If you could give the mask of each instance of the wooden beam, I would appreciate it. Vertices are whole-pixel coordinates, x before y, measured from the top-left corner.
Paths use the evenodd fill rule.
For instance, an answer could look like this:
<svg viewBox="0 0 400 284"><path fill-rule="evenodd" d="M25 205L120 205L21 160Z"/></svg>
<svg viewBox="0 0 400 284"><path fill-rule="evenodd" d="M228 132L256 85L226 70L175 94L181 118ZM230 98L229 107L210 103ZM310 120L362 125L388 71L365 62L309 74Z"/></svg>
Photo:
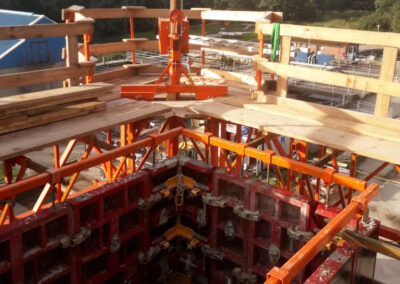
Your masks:
<svg viewBox="0 0 400 284"><path fill-rule="evenodd" d="M389 82L393 82L396 66L396 62L397 58L398 50L397 48L389 47L385 47L384 49L382 62L380 74L380 80ZM390 106L391 96L386 94L378 93L376 98L375 111L375 115L380 116L387 117L389 113Z"/></svg>
<svg viewBox="0 0 400 284"><path fill-rule="evenodd" d="M207 10L201 12L201 19L205 20L224 21L248 22L255 22L259 20L266 21L264 20L270 21L272 17L273 12L269 11L239 11L217 10Z"/></svg>
<svg viewBox="0 0 400 284"><path fill-rule="evenodd" d="M67 36L66 39L66 53L67 51L66 66L69 67L74 67L78 66L79 62L78 47L78 37L76 36ZM79 77L73 76L75 77L72 77L68 78L68 87L80 85L79 84Z"/></svg>
<svg viewBox="0 0 400 284"><path fill-rule="evenodd" d="M264 11L237 11L215 10L211 10L208 8L200 8L198 9L182 10L188 19L199 19L219 21L255 22L259 20L267 21L269 23L272 16L276 22L282 22L282 13L278 12ZM99 9L95 8L91 9L82 9L82 7L78 7L78 9L63 9L63 18L67 18L67 13L74 12L78 12L86 17L97 19L128 18L132 17L135 18L168 18L170 13L169 9L151 9L141 6L124 6L121 8L113 8Z"/></svg>
<svg viewBox="0 0 400 284"><path fill-rule="evenodd" d="M291 77L304 80L318 83L334 85L354 89L365 91L367 92L380 93L388 95L400 97L400 84L393 82L386 82L376 79L333 72L302 67L271 62L269 62L265 59L254 57L257 65L257 69L265 72L274 73L283 76Z"/></svg>
<svg viewBox="0 0 400 284"><path fill-rule="evenodd" d="M108 43L100 44L90 45L90 51L91 55L96 55L112 53L133 50L131 49L146 50L154 50L158 49L158 41L154 40L155 41L143 40L141 41L129 41ZM79 49L80 52L83 52L83 47L82 45Z"/></svg>
<svg viewBox="0 0 400 284"><path fill-rule="evenodd" d="M102 83L96 83L98 84L93 84L78 86L67 88L60 88L35 92L28 93L10 96L8 97L0 97L0 116L1 118L25 111L41 109L45 107L73 102L74 101L91 99L106 95L111 92L114 86L110 84Z"/></svg>
<svg viewBox="0 0 400 284"><path fill-rule="evenodd" d="M78 11L83 15L95 19L103 19L124 18L128 18L132 17L137 18L157 18L161 17L164 18L168 18L170 13L169 9L133 9L111 8L102 9L100 8L95 8L91 9L85 9ZM201 19L201 10L183 10L185 16L191 19Z"/></svg>
<svg viewBox="0 0 400 284"><path fill-rule="evenodd" d="M263 104L245 104L244 108L262 112L266 116L272 116L277 115L286 117L288 121L295 120L298 122L302 121L303 125L316 125L334 128L361 135L373 137L385 140L400 142L400 138L398 134L400 130L400 121L396 120L348 110L326 106L290 99L267 95L264 100L257 100ZM252 93L261 93L258 91ZM347 143L351 143L349 140Z"/></svg>
<svg viewBox="0 0 400 284"><path fill-rule="evenodd" d="M288 64L290 63L291 43L291 37L285 36L282 37L280 56L280 63L283 64ZM283 97L287 97L288 93L288 77L286 76L280 75L278 76L277 85L277 90L276 92L278 96Z"/></svg>
<svg viewBox="0 0 400 284"><path fill-rule="evenodd" d="M68 67L48 69L42 70L9 74L0 76L0 89L4 89L16 87L23 86L31 85L40 83L65 80L65 79L75 77L88 75L91 67L89 66L80 67L79 65L74 67Z"/></svg>
<svg viewBox="0 0 400 284"><path fill-rule="evenodd" d="M27 38L34 38L53 37L70 35L71 36L77 35L81 35L93 32L93 23L81 22L83 23L52 24L47 24L24 26L6 26L0 27L0 40L20 39Z"/></svg>
<svg viewBox="0 0 400 284"><path fill-rule="evenodd" d="M313 40L333 42L348 43L362 44L378 46L384 46L400 48L400 33L377 32L342 29L320 27L292 25L286 24L280 24L280 35L283 36ZM261 30L262 33L268 35L272 34L272 24L267 24L259 22L256 26L256 31Z"/></svg>
<svg viewBox="0 0 400 284"><path fill-rule="evenodd" d="M372 251L383 254L390 257L395 259L400 260L400 247L372 238L347 230L341 233L342 237L347 241L354 243L357 245Z"/></svg>
<svg viewBox="0 0 400 284"><path fill-rule="evenodd" d="M135 75L135 70L122 68L120 69L114 70L107 72L100 73L98 74L94 74L93 81L91 82L102 82L111 80L119 78L130 75Z"/></svg>
<svg viewBox="0 0 400 284"><path fill-rule="evenodd" d="M152 66L151 64L125 64L124 63L123 68L130 69L135 69L147 67Z"/></svg>

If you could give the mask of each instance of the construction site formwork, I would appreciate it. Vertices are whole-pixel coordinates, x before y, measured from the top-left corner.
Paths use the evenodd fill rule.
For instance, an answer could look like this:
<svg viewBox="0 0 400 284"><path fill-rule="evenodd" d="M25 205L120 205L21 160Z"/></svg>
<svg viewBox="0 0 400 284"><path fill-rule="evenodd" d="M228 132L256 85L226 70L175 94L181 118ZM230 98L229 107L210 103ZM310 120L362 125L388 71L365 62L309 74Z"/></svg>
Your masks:
<svg viewBox="0 0 400 284"><path fill-rule="evenodd" d="M1 281L17 283L122 283L127 280L138 283L165 281L169 283L286 283L327 283L334 280L343 283L372 281L376 255L385 245L377 239L383 237L399 243L400 231L382 225L366 216L368 204L379 192L379 185L367 182L390 163L400 164L400 157L390 149L398 147L398 137L390 131L400 126L391 119L379 117L387 114L391 95L398 96L397 83L388 77L370 79L349 75L328 74L319 70L321 77L315 76L312 69L290 65L291 37L309 37L314 41L333 41L337 38L331 32L313 34L320 29L281 25L282 44L279 63L263 59L264 35L271 33L272 12L234 12L199 10L187 10L183 13L190 18L205 20L227 20L232 19L258 21L260 58L255 58L256 76L251 83L260 89L250 95L248 87L238 86L251 78L217 70L206 70L234 84L228 84L230 96L202 102L144 102L110 101L106 110L102 112L2 135L0 138L6 185L0 188L1 210L0 225ZM170 11L140 7L101 10L72 7L64 11L66 23L55 28L42 27L40 36L67 34L67 66L63 69L0 76L1 87L32 84L42 80L65 80L65 86L85 93L91 85L80 85L106 80L117 80L116 87L102 86L100 90L107 91L103 98L118 98L121 84L136 80L139 74L163 70L134 62L122 69L95 75L92 55L131 49L133 62L135 48L152 49L159 43L134 38L133 28L131 38L119 43L90 45L94 19L127 17L133 26L133 18L167 16ZM320 83L330 82L334 85L366 91L378 92L375 116L371 116L287 99L288 77L304 79L305 74ZM357 154L380 159L384 163L362 180L355 177ZM31 211L18 215L14 210L16 196L38 188L42 190ZM91 187L72 193L81 172L94 167L102 167L105 178L95 178ZM27 157L28 153L51 145L54 153L54 166L44 166ZM262 71L278 75L275 97L261 91ZM256 181L244 167L246 160L257 160L267 174L266 182ZM1 38L36 36L37 26L18 29L2 28ZM382 35L395 39L385 47L383 69L387 69L397 51L398 35ZM344 151L352 152L349 173L340 173L337 158ZM187 117L204 120L204 131L188 129L183 122ZM86 147L79 160L67 162L77 143L84 143ZM374 252L360 247L362 236L369 242L379 241ZM352 41L374 43L383 36L372 33L373 38L352 37ZM319 149L316 162L309 163L311 143ZM156 129L148 129L149 122L157 119L164 122ZM281 135L290 137L289 148L283 147L279 139ZM182 158L189 146L198 159ZM357 238L349 242L342 239L354 230ZM236 129L234 137L228 137L227 123ZM84 46L78 47L77 36L84 34ZM95 135L101 130L107 134L103 141ZM275 187L269 184L272 171L277 182ZM329 202L332 187L338 200ZM38 175L25 176L27 169L33 169ZM63 154L58 145L68 141ZM114 143L116 138L112 130L118 129L118 144ZM340 34L349 35L345 30L335 30ZM30 143L24 143L23 137L30 137ZM300 109L305 113L304 118L298 115ZM248 131L246 138L242 139L244 129ZM333 167L324 167L330 161ZM12 170L19 169L16 177ZM52 78L42 79L46 74Z"/></svg>

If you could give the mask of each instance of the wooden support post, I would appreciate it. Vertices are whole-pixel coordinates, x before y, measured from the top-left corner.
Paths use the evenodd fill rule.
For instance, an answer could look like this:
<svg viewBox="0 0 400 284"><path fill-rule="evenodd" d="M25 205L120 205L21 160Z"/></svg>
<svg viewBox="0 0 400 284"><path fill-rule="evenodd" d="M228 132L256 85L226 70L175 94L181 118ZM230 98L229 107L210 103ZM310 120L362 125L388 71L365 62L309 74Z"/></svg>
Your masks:
<svg viewBox="0 0 400 284"><path fill-rule="evenodd" d="M396 61L397 57L398 49L394 47L385 47L384 49L382 62L380 74L380 80L384 81L383 84L386 82L393 82L396 66ZM377 94L375 108L375 115L384 117L388 117L389 112L391 97L390 95L382 94Z"/></svg>
<svg viewBox="0 0 400 284"><path fill-rule="evenodd" d="M78 55L78 37L76 36L66 36L66 50L67 54L66 65L68 67L74 67L78 66L79 62ZM75 86L79 85L79 78L69 78L68 81L69 86Z"/></svg>
<svg viewBox="0 0 400 284"><path fill-rule="evenodd" d="M291 41L291 37L287 36L282 36L281 46L280 57L280 63L283 64L289 64L290 62ZM277 86L277 96L283 97L287 97L288 91L288 77L279 75L278 77Z"/></svg>

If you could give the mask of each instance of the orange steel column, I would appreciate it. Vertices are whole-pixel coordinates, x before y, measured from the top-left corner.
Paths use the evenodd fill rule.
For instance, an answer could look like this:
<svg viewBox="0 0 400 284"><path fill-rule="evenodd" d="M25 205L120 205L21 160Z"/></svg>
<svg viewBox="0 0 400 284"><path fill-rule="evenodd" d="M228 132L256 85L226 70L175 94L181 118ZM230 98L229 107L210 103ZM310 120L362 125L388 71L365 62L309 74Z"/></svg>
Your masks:
<svg viewBox="0 0 400 284"><path fill-rule="evenodd" d="M177 19L174 21L171 16L173 11L182 9L182 0L170 0L170 17L171 21L170 28L170 36L169 34L170 42L170 56L169 79L169 84L174 85L180 84L181 72L180 63L181 65L181 50L182 40L181 36L182 30L182 19ZM179 93L171 93L167 95L167 100L179 100Z"/></svg>
<svg viewBox="0 0 400 284"><path fill-rule="evenodd" d="M134 39L135 38L134 33L134 22L133 17L130 17L130 31L131 39ZM135 49L132 49L132 63L135 64L136 64L135 53Z"/></svg>
<svg viewBox="0 0 400 284"><path fill-rule="evenodd" d="M121 147L126 145L127 139L127 125L124 124L120 126L120 143ZM126 171L126 160L125 160L122 167L122 175L125 175Z"/></svg>
<svg viewBox="0 0 400 284"><path fill-rule="evenodd" d="M59 145L57 144L55 145L54 146L54 166L55 168L59 168L60 166L60 162ZM57 201L61 201L62 196L61 185L62 184L58 183L56 185L56 193Z"/></svg>
<svg viewBox="0 0 400 284"><path fill-rule="evenodd" d="M168 157L172 157L179 154L179 137L174 137L168 140ZM169 117L168 129L171 130L180 126L180 125L179 121L177 117L171 117L170 119Z"/></svg>
<svg viewBox="0 0 400 284"><path fill-rule="evenodd" d="M318 233L308 242L293 256L280 268L275 267L268 272L266 284L289 284L292 279L317 255L326 244L348 224L348 222L358 214L366 212L368 204L379 192L379 185L375 184L372 184L358 196L353 198L350 204L344 209L334 218Z"/></svg>
<svg viewBox="0 0 400 284"><path fill-rule="evenodd" d="M226 139L226 123L225 121L221 121L220 124L220 129L221 137L222 139ZM225 157L221 154L220 155L219 167L221 168L225 168L226 160L225 162ZM219 150L222 151L222 149Z"/></svg>
<svg viewBox="0 0 400 284"><path fill-rule="evenodd" d="M202 36L205 37L206 33L206 28L205 21L203 18L202 23ZM205 65L205 52L206 51L202 50L202 65Z"/></svg>
<svg viewBox="0 0 400 284"><path fill-rule="evenodd" d="M351 160L350 177L355 177L356 166L357 156L355 153L352 153ZM353 194L353 189L349 188L348 199L348 203L350 202Z"/></svg>
<svg viewBox="0 0 400 284"><path fill-rule="evenodd" d="M111 180L113 175L112 162L112 160L111 160L109 161L108 162L106 175L106 179L108 180ZM108 129L107 132L107 143L110 145L112 145L112 133L111 129Z"/></svg>
<svg viewBox="0 0 400 284"><path fill-rule="evenodd" d="M85 34L83 35L84 43L84 50L85 60L86 62L90 61L90 50L91 34ZM86 76L86 84L90 84L92 82L93 78L94 70L92 69L90 69L90 73L89 76Z"/></svg>

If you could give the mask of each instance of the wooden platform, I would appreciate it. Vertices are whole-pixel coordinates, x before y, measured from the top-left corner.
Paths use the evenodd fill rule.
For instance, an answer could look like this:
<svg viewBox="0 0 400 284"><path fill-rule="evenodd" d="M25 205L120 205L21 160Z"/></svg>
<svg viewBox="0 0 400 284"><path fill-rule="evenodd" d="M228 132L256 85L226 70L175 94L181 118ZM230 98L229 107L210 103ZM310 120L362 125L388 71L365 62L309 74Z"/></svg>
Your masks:
<svg viewBox="0 0 400 284"><path fill-rule="evenodd" d="M126 99L121 99L108 104L108 108L104 111L41 126L15 132L3 135L0 135L0 161L21 155L59 143L66 142L74 138L84 137L119 125L159 116L170 114L171 108L167 106L159 104L153 104L146 102L138 102Z"/></svg>
<svg viewBox="0 0 400 284"><path fill-rule="evenodd" d="M193 101L165 102L161 101L147 102L138 102L125 99L109 102L107 110L99 113L91 114L78 118L71 119L0 136L0 160L13 157L75 138L89 135L125 123L162 116L167 117L175 115L182 117L213 117L259 129L266 134L270 132L354 153L379 160L400 164L400 125L400 121L386 118L379 118L375 116L287 99L279 99L262 95L258 97L261 102L251 100L251 90L255 87L237 82L229 82L229 96L200 102ZM108 82L115 84L113 96L117 97L120 85L128 83L139 84L153 81L156 77L133 77L116 79Z"/></svg>

